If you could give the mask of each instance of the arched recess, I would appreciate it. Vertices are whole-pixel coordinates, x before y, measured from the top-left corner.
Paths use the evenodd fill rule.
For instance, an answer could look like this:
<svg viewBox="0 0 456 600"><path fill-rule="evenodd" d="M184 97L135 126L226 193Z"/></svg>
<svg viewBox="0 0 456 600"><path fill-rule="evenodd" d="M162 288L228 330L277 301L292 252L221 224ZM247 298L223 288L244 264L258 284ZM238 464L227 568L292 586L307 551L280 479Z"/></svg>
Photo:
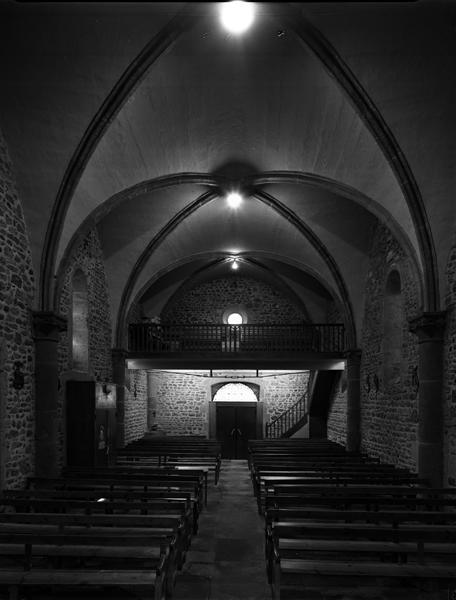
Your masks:
<svg viewBox="0 0 456 600"><path fill-rule="evenodd" d="M275 286L283 292L287 299L296 305L301 311L305 319L308 323L312 320L309 315L306 305L303 301L279 275L261 263L259 259L253 258L251 252L247 258L240 253L238 258L244 263L252 266L257 270L261 272L266 272L271 280L271 287ZM226 258L221 258L211 262L195 271L185 279L175 292L168 299L167 304L170 305L178 298L191 288L192 284L199 275L219 264L226 262Z"/></svg>
<svg viewBox="0 0 456 600"><path fill-rule="evenodd" d="M126 331L129 320L129 316L130 312L138 301L153 284L172 271L186 264L202 258L206 261L219 262L226 260L226 253L214 252L212 253L205 253L198 256L188 256L162 269L158 272L145 284L138 290L127 308L123 305L124 313L123 321L118 320L116 332L116 343L119 347L123 347L126 337ZM309 267L291 259L278 256L262 252L249 252L249 260L253 259L259 261L263 258L268 258L290 265L314 278L322 287L326 289L329 295L340 309L345 324L350 323L351 315L345 312L345 307L341 301L340 296L337 289L332 287L328 282L323 279L321 275ZM242 257L242 253L238 256Z"/></svg>
<svg viewBox="0 0 456 600"><path fill-rule="evenodd" d="M259 385L251 383L239 382L223 382L211 386L211 400L214 402L255 402L259 401Z"/></svg>
<svg viewBox="0 0 456 600"><path fill-rule="evenodd" d="M71 319L70 340L71 346L70 350L72 359L72 369L77 371L88 372L89 368L89 343L88 320L88 302L87 279L85 274L81 269L77 269L73 274L72 283L71 314Z"/></svg>
<svg viewBox="0 0 456 600"><path fill-rule="evenodd" d="M386 281L384 301L383 364L383 375L386 390L400 382L403 338L404 308L401 277L398 269L392 269L389 273Z"/></svg>
<svg viewBox="0 0 456 600"><path fill-rule="evenodd" d="M312 50L332 77L336 80L379 145L400 185L415 225L424 266L424 309L433 311L439 309L438 276L434 246L426 213L419 189L406 159L392 133L375 105L356 77L322 33L303 17L301 10L288 3L274 4L270 16L280 21ZM194 18L191 14L191 3L188 3L141 52L129 66L117 83L90 124L75 152L66 171L55 202L46 235L40 270L40 306L42 310L51 309L52 303L53 275L55 270L56 254L62 227L71 198L82 172L100 139L115 116L150 67L179 36L190 27Z"/></svg>
<svg viewBox="0 0 456 600"><path fill-rule="evenodd" d="M357 336L354 316L349 294L342 276L335 260L325 246L306 224L295 213L269 194L262 191L255 191L254 196L269 206L296 228L314 248L326 264L337 285L337 290L343 306L343 311L346 316L345 322L347 341L350 347L356 347ZM185 217L192 213L215 197L215 192L208 192L182 211L173 219L155 236L142 253L132 270L122 295L116 326L116 336L117 344L122 343L124 329L126 322L126 313L131 303L131 296L137 279L151 254L172 230L180 224Z"/></svg>

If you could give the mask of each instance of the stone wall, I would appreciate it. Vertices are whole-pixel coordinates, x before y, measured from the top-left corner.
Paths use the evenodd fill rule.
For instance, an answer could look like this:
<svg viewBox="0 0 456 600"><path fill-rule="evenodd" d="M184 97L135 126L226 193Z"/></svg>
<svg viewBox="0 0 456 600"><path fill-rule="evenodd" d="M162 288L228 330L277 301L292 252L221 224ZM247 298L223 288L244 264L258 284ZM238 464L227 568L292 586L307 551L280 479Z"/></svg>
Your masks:
<svg viewBox="0 0 456 600"><path fill-rule="evenodd" d="M59 293L58 302L58 312L68 319L68 331L61 334L58 351L59 361L59 371L61 376L71 378L71 373L74 369L72 354L71 334L73 277L76 272L82 272L86 279L87 294L88 362L88 372L84 375L98 382L112 382L111 337L111 322L110 305L102 251L97 232L94 228L74 249L71 256L67 259L64 271L59 277L58 284ZM62 392L59 412L60 426L59 464L63 466L64 436L65 427L63 414L64 396L64 386Z"/></svg>
<svg viewBox="0 0 456 600"><path fill-rule="evenodd" d="M125 444L140 438L144 435L147 429L147 372L143 370L135 370L129 372L129 388L126 392L124 421L125 425Z"/></svg>
<svg viewBox="0 0 456 600"><path fill-rule="evenodd" d="M34 344L32 334L31 309L33 305L34 289L34 278L28 237L23 212L15 185L13 172L6 145L0 131L0 487L15 488L22 487L26 477L33 475L34 469ZM13 385L15 367L15 363L20 363L19 370L23 378L23 386L18 389ZM22 383L19 376L16 380L18 386Z"/></svg>
<svg viewBox="0 0 456 600"><path fill-rule="evenodd" d="M276 289L262 282L251 278L238 276L229 276L201 284L191 289L184 289L166 305L161 314L161 323L223 323L223 313L231 306L240 305L244 308L248 318L248 323L299 323L307 320L302 308L286 297L282 290Z"/></svg>
<svg viewBox="0 0 456 600"><path fill-rule="evenodd" d="M346 371L342 372L338 383L335 387L331 398L327 424L327 435L328 439L336 442L344 446L346 445L347 425L347 401L346 378Z"/></svg>
<svg viewBox="0 0 456 600"><path fill-rule="evenodd" d="M447 292L445 300L445 307L447 311L447 317L444 350L444 384L443 388L444 444L444 485L456 486L456 242L450 253L446 271L447 283Z"/></svg>
<svg viewBox="0 0 456 600"><path fill-rule="evenodd" d="M196 371L191 373L187 372L154 372L152 376L152 393L156 400L156 423L159 430L169 435L208 435L208 413L207 380L204 376L208 371Z"/></svg>
<svg viewBox="0 0 456 600"><path fill-rule="evenodd" d="M260 389L259 396L264 403L264 419L265 423L278 416L301 398L306 389L309 376L309 372L290 372L286 374L268 372L268 376L241 378L208 377L208 371L166 372L155 371L151 376L152 386L151 394L156 404L156 423L159 430L169 435L208 435L208 405L211 399L211 389L214 384L239 382L258 384Z"/></svg>
<svg viewBox="0 0 456 600"><path fill-rule="evenodd" d="M306 390L309 378L309 371L298 372L287 374L279 374L257 379L260 386L260 399L264 401L265 405L265 421L270 421L278 417L301 398Z"/></svg>
<svg viewBox="0 0 456 600"><path fill-rule="evenodd" d="M370 253L370 260L365 289L365 308L361 340L362 355L361 366L361 438L362 450L387 462L416 470L416 448L418 415L417 390L414 379L418 362L418 345L416 336L409 332L408 320L419 313L419 291L410 261L390 231L380 224L375 232ZM396 319L401 341L394 364L386 365L391 359L391 351L384 336L390 327L391 315L385 316L385 308L388 304L386 287L392 270L400 274L401 297L395 300Z"/></svg>
<svg viewBox="0 0 456 600"><path fill-rule="evenodd" d="M88 314L87 322L89 346L88 350L89 358L89 373L93 375L96 381L104 382L112 380L111 349L111 320L110 305L102 250L96 229L92 229L86 237L74 250L71 257L67 262L66 268L59 286L60 290L58 309L61 315L68 318L69 327L67 332L61 335L59 347L59 363L61 371L67 371L72 369L71 345L68 334L71 330L72 282L74 273L80 269L86 277L87 288Z"/></svg>

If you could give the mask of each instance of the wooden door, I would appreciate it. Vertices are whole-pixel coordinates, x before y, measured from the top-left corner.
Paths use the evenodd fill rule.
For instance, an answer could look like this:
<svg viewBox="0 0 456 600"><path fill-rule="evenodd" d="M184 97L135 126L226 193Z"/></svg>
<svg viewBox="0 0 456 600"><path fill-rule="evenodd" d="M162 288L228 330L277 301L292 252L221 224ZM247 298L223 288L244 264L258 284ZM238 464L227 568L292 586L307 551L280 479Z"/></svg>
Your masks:
<svg viewBox="0 0 456 600"><path fill-rule="evenodd" d="M216 408L216 437L221 442L222 450L222 458L237 459L247 459L248 455L248 439L256 439L257 417L257 406L225 405L219 403Z"/></svg>

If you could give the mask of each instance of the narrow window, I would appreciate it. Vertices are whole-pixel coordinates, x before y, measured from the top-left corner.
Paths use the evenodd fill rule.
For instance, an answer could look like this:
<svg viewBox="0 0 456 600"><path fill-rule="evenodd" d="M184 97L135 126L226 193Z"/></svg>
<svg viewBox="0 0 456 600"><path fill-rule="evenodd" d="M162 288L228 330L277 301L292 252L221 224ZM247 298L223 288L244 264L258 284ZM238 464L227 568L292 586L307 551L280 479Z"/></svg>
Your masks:
<svg viewBox="0 0 456 600"><path fill-rule="evenodd" d="M87 284L86 276L81 270L77 270L74 274L72 282L72 334L71 338L72 350L72 366L74 370L88 372L88 307Z"/></svg>

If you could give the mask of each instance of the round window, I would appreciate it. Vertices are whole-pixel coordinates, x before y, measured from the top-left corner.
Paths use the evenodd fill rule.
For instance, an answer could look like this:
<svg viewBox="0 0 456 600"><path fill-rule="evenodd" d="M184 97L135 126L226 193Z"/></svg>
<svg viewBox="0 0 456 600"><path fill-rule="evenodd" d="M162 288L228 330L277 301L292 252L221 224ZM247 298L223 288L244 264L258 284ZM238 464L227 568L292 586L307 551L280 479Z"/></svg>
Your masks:
<svg viewBox="0 0 456 600"><path fill-rule="evenodd" d="M236 312L232 312L234 313L229 314L227 318L227 320L228 324L233 325L239 325L243 323L243 318L241 314Z"/></svg>

